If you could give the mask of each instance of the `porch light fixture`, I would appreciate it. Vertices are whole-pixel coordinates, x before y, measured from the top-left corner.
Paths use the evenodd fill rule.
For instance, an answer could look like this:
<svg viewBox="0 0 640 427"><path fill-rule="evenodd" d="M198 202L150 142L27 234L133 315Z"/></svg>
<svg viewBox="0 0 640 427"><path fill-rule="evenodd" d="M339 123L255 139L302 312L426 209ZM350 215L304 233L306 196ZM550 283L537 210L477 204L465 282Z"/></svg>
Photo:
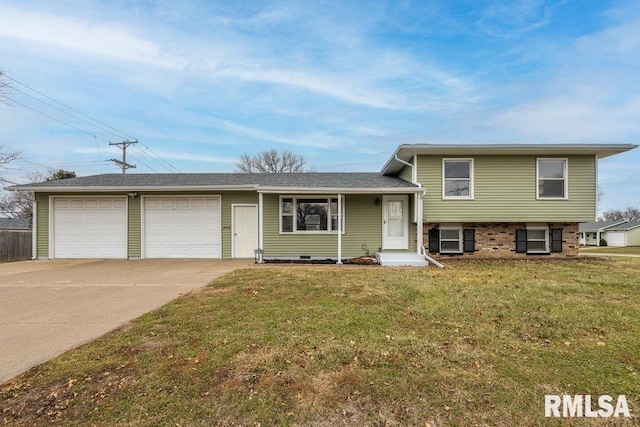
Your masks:
<svg viewBox="0 0 640 427"><path fill-rule="evenodd" d="M378 196L375 200L375 204L376 206L380 206L381 205L381 201L379 197Z"/></svg>
<svg viewBox="0 0 640 427"><path fill-rule="evenodd" d="M136 197L137 197L138 193L136 192L130 192L129 194L128 192L128 197L132 199Z"/></svg>

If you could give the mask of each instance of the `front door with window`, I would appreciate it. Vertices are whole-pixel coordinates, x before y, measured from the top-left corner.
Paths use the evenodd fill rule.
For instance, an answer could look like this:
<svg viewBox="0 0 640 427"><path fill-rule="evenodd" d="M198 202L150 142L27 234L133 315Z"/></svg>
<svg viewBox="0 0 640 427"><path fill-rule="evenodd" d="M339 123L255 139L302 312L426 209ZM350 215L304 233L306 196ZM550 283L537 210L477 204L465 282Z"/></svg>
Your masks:
<svg viewBox="0 0 640 427"><path fill-rule="evenodd" d="M400 196L383 196L383 207L382 211L383 229L383 249L408 249L408 198L405 194Z"/></svg>
<svg viewBox="0 0 640 427"><path fill-rule="evenodd" d="M254 258L254 250L258 248L258 223L257 206L253 205L233 205L233 258Z"/></svg>

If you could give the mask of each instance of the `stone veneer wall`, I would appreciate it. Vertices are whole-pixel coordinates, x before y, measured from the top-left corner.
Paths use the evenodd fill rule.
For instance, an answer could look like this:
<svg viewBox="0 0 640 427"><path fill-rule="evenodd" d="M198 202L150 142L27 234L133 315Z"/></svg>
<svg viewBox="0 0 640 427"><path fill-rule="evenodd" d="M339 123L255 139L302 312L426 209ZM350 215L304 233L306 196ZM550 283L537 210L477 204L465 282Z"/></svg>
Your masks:
<svg viewBox="0 0 640 427"><path fill-rule="evenodd" d="M435 257L445 258L450 257L477 258L506 258L575 257L579 255L579 238L578 223L548 223L549 229L563 228L563 253L551 253L547 255L534 255L522 253L516 253L515 235L517 229L525 229L527 224L521 223L462 223L462 228L475 228L476 251L472 253L456 254L430 254ZM433 227L440 224L424 223L423 239L424 245L428 250L428 231Z"/></svg>

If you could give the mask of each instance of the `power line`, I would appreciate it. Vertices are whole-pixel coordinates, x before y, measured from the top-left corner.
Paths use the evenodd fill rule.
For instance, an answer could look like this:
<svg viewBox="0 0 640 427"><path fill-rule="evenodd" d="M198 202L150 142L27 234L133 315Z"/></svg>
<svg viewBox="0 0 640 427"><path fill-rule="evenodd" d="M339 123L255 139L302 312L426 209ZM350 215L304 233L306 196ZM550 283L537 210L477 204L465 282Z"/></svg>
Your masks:
<svg viewBox="0 0 640 427"><path fill-rule="evenodd" d="M148 152L144 150L137 146L135 146L141 153L153 160L160 166L167 170L171 173L175 172L179 172L174 166L169 163L165 161L163 165L163 163L157 159L162 159L160 158L152 157ZM169 166L166 165L168 164Z"/></svg>
<svg viewBox="0 0 640 427"><path fill-rule="evenodd" d="M141 160L130 154L129 155L129 156L144 166L156 173L158 173L159 172L150 166L141 161Z"/></svg>
<svg viewBox="0 0 640 427"><path fill-rule="evenodd" d="M114 127L87 115L72 107L57 100L10 76L2 74L7 78L48 99L86 118L92 121L90 122L48 103L14 87L13 89L64 114L68 115L87 124L119 138L130 139L137 139L132 136ZM138 147L139 150L148 157L170 172L180 172L174 165L160 156L153 149L142 143L141 144L148 152ZM48 115L16 101L16 103L46 116L61 123L65 124L74 128L80 130L97 138L110 142L104 138L92 134L84 130L52 117ZM94 124L99 123L101 126ZM115 133L107 129L115 131Z"/></svg>
<svg viewBox="0 0 640 427"><path fill-rule="evenodd" d="M56 121L60 123L78 130L89 135L107 142L112 143L108 139L95 135L86 130L70 124L45 113L36 109L14 100L11 101L15 103L44 116Z"/></svg>
<svg viewBox="0 0 640 427"><path fill-rule="evenodd" d="M91 120L115 131L122 135L127 138L135 139L134 137L111 126L98 120L91 117L51 97L33 88L28 85L13 78L9 76L5 73L2 73L5 77L35 92L42 96L55 102ZM118 136L118 138L122 138L123 136Z"/></svg>
<svg viewBox="0 0 640 427"><path fill-rule="evenodd" d="M37 98L17 88L12 88L22 94L31 98L58 111L64 114L66 114L78 120L103 131L110 134L115 136L118 138L122 138L122 136L108 130L95 124L81 118L73 114L67 112L62 109L55 106L47 102Z"/></svg>

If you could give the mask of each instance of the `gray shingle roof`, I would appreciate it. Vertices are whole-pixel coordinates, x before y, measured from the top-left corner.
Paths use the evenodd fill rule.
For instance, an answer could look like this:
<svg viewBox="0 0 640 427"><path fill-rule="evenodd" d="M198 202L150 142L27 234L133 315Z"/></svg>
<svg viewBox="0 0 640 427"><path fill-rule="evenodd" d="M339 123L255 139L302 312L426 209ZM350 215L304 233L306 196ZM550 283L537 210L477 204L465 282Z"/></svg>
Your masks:
<svg viewBox="0 0 640 427"><path fill-rule="evenodd" d="M640 221L629 221L624 223L613 226L607 229L606 231L625 231L640 227Z"/></svg>
<svg viewBox="0 0 640 427"><path fill-rule="evenodd" d="M26 218L0 218L0 229L27 230L31 229L31 224L30 219Z"/></svg>
<svg viewBox="0 0 640 427"><path fill-rule="evenodd" d="M291 188L303 188L370 189L383 188L416 190L417 186L396 177L384 176L378 173L311 173L250 174L236 173L187 173L165 174L105 174L7 187L12 190L45 191L49 189L80 189L88 187L110 189L123 189L177 187L234 187L286 189Z"/></svg>
<svg viewBox="0 0 640 427"><path fill-rule="evenodd" d="M624 221L598 221L600 222L595 222L579 223L579 232L596 232L600 230L607 230L611 227Z"/></svg>

